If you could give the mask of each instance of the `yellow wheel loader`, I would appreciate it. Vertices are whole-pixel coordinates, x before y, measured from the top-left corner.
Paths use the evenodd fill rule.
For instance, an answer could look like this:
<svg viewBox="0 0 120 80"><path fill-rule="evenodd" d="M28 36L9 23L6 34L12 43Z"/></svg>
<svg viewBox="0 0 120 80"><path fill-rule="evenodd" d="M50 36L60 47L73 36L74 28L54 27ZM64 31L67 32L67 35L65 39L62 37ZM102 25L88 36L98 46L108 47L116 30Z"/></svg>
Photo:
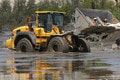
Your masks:
<svg viewBox="0 0 120 80"><path fill-rule="evenodd" d="M63 18L65 13L64 12L52 11L36 11L36 16L32 18L30 19L32 20L28 20L28 25L19 27L17 28L12 31L12 35L10 39L6 40L6 47L10 49L23 52L27 52L40 51L60 52L68 52L72 51L79 52L90 52L90 48L89 43L85 40L76 35L74 35L74 31L71 30L71 31L64 32Z"/></svg>

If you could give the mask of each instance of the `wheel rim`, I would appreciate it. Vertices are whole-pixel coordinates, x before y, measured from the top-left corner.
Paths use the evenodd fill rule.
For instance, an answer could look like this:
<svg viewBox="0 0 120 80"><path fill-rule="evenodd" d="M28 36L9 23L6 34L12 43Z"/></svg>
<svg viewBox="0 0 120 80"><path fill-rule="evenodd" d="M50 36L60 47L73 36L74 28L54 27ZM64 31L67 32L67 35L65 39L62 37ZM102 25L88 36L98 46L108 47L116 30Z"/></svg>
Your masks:
<svg viewBox="0 0 120 80"><path fill-rule="evenodd" d="M56 45L53 45L53 50L56 52L58 52L58 45L54 44Z"/></svg>
<svg viewBox="0 0 120 80"><path fill-rule="evenodd" d="M84 46L83 45L79 45L78 49L79 51L83 51L84 50Z"/></svg>
<svg viewBox="0 0 120 80"><path fill-rule="evenodd" d="M24 45L22 45L20 49L21 49L22 52L27 52L27 47Z"/></svg>

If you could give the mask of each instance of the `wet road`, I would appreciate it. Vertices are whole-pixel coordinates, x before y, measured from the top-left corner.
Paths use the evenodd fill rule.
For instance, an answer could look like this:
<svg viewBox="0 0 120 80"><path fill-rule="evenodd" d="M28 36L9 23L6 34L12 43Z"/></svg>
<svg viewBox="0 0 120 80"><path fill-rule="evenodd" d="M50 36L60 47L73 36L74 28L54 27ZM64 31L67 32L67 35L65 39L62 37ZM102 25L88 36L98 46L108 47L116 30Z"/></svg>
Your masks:
<svg viewBox="0 0 120 80"><path fill-rule="evenodd" d="M0 80L119 80L120 78L120 51L100 51L88 53L48 53L25 53L27 54L16 52L10 51L6 49L0 49Z"/></svg>

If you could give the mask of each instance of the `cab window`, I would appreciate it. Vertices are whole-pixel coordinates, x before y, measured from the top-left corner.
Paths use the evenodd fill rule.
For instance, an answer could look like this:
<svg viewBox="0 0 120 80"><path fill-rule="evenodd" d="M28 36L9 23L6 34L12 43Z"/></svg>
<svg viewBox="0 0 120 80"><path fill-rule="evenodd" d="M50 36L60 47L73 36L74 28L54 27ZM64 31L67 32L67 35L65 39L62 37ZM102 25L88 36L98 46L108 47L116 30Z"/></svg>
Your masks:
<svg viewBox="0 0 120 80"><path fill-rule="evenodd" d="M39 27L45 27L47 23L47 19L48 15L46 14L39 14L38 18L39 22Z"/></svg>

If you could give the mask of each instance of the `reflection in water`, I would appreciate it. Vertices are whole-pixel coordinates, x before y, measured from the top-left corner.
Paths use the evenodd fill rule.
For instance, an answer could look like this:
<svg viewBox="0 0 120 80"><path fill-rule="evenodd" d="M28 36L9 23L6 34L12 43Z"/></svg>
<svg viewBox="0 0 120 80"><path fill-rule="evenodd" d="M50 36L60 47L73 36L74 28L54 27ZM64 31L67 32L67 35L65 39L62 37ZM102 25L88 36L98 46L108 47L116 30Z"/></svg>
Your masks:
<svg viewBox="0 0 120 80"><path fill-rule="evenodd" d="M108 59L104 57L104 58L97 54L96 53L90 54L78 53L77 55L73 53L67 54L36 54L38 55L30 54L17 54L9 53L9 54L2 52L0 52L0 80L91 80L103 80L108 79L114 80L113 76L115 72L108 68L112 66L112 64L108 63L107 62ZM96 56L94 55L93 57L93 54L96 54ZM117 79L119 78L114 78Z"/></svg>

